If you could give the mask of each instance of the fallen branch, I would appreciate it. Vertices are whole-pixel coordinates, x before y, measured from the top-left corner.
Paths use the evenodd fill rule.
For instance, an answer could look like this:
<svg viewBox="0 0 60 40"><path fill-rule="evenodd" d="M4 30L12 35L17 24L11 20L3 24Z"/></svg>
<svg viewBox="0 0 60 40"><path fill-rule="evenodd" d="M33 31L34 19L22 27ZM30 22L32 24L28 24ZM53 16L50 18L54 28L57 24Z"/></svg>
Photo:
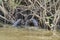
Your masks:
<svg viewBox="0 0 60 40"><path fill-rule="evenodd" d="M4 7L0 6L0 10L5 14L3 15L7 15L8 13L6 9Z"/></svg>
<svg viewBox="0 0 60 40"><path fill-rule="evenodd" d="M14 20L12 21L13 20L8 20L8 19L0 15L0 18L5 19L1 21L6 21L11 23L12 25Z"/></svg>

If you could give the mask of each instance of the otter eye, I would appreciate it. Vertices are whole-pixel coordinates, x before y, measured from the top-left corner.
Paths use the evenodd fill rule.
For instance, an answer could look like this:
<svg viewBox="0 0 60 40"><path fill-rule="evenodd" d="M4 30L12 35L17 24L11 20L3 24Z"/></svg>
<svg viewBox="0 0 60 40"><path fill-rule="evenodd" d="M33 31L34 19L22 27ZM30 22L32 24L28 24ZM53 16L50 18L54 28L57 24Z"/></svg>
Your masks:
<svg viewBox="0 0 60 40"><path fill-rule="evenodd" d="M33 15L29 15L27 18L27 19L31 19Z"/></svg>

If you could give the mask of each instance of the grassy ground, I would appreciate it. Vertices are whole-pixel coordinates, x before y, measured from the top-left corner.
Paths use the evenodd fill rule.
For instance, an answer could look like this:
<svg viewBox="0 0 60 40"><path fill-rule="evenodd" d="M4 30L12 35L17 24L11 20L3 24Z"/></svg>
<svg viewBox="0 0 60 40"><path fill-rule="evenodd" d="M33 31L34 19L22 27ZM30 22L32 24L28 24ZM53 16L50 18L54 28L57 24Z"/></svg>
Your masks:
<svg viewBox="0 0 60 40"><path fill-rule="evenodd" d="M56 32L57 36L52 34L54 33L51 31L44 30L40 29L36 30L32 30L24 28L21 28L17 29L19 28L10 27L6 26L8 27L0 28L0 40L60 40L59 32Z"/></svg>

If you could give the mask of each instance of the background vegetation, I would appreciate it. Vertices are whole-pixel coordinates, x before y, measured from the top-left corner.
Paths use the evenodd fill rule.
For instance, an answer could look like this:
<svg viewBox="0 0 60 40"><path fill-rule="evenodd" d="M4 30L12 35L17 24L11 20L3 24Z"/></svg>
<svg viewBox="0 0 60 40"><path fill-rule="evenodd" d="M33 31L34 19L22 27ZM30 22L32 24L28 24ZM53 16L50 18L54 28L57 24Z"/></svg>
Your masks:
<svg viewBox="0 0 60 40"><path fill-rule="evenodd" d="M0 39L3 40L60 40L60 33L59 35L60 32L56 32L60 30L56 30L59 29L60 29L60 0L0 0L0 27L4 27L2 28L0 28ZM21 22L21 24L23 24L28 21L30 22L30 20L34 18L38 21L37 25L38 23L38 29L34 27L31 27L30 25L30 27L27 25L26 29L24 24L24 27L25 28L19 28L18 26L18 28L11 26L15 23L13 22L19 19L17 18L24 20L19 22ZM25 18L25 20L22 16L21 17L22 14ZM32 15L31 19L30 16L30 15ZM19 26L22 27L23 27L23 26ZM20 13L21 15L19 15Z"/></svg>

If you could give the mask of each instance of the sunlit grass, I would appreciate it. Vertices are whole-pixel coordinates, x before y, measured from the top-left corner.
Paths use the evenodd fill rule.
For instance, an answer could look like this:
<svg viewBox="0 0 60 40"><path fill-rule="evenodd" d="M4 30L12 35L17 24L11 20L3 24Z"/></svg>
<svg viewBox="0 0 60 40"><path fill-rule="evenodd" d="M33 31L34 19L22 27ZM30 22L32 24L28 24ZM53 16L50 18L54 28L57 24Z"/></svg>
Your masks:
<svg viewBox="0 0 60 40"><path fill-rule="evenodd" d="M0 40L60 40L60 37L53 36L53 32L51 31L46 30L44 29L45 30L41 29L33 30L25 28L19 28L19 29L15 27L10 26L6 25L8 26L4 25L7 27L0 28ZM58 32L57 36L59 34Z"/></svg>

